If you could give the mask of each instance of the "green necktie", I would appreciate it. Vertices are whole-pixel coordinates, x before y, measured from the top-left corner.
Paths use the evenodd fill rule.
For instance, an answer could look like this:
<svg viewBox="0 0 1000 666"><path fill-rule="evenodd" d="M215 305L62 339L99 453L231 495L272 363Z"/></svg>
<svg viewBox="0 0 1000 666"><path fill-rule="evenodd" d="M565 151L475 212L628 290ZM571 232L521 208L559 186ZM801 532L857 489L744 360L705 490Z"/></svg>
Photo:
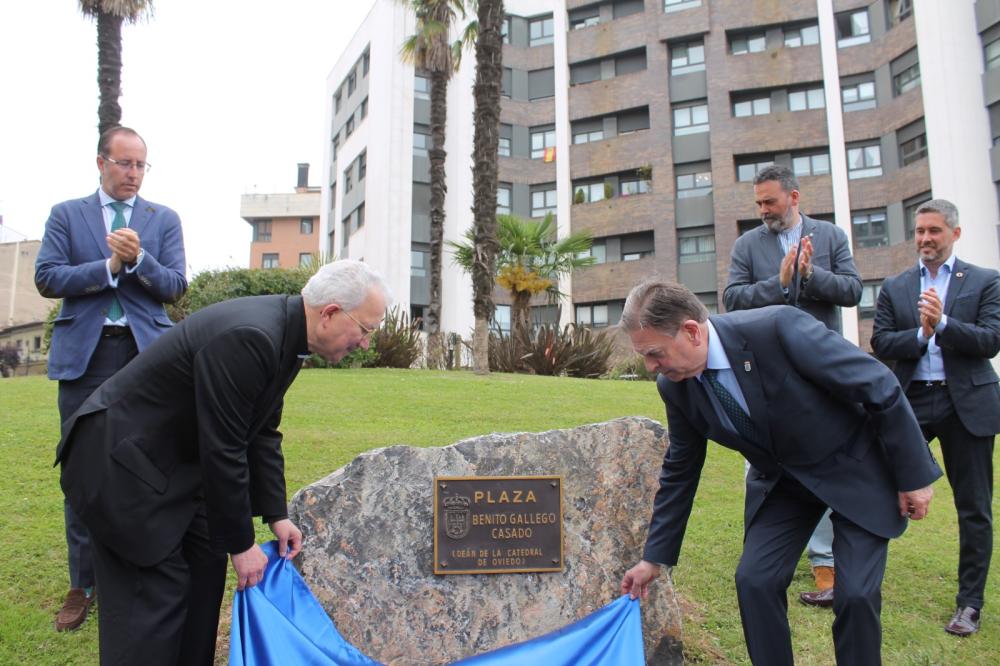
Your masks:
<svg viewBox="0 0 1000 666"><path fill-rule="evenodd" d="M110 227L112 232L119 229L126 227L126 221L123 211L129 206L125 203L117 201L108 204L115 210L115 216ZM110 322L118 322L124 315L124 311L118 299L117 295L113 294L107 317Z"/></svg>
<svg viewBox="0 0 1000 666"><path fill-rule="evenodd" d="M706 369L702 374L717 397L721 405L737 430L744 438L751 442L755 441L755 430L751 418L728 389L720 381L717 376L718 369Z"/></svg>

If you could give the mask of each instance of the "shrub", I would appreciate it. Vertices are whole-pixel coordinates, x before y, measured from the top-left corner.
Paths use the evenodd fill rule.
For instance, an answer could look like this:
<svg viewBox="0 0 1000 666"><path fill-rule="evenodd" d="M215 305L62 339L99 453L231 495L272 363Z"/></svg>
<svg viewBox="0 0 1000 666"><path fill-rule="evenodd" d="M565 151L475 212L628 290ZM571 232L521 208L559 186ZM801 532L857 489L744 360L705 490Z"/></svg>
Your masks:
<svg viewBox="0 0 1000 666"><path fill-rule="evenodd" d="M9 377L13 375L20 364L20 350L14 345L9 343L0 348L0 376L5 377Z"/></svg>
<svg viewBox="0 0 1000 666"><path fill-rule="evenodd" d="M308 280L320 266L316 261L313 265L292 268L260 269L232 268L221 270L203 271L191 280L187 292L175 303L167 305L167 311L173 321L178 322L192 313L214 303L245 296L280 294L298 294Z"/></svg>
<svg viewBox="0 0 1000 666"><path fill-rule="evenodd" d="M637 356L633 356L620 362L613 367L609 373L608 377L612 379L631 380L656 380L656 373L651 373L645 369L645 365L641 357Z"/></svg>
<svg viewBox="0 0 1000 666"><path fill-rule="evenodd" d="M529 343L526 339L520 345L516 344L513 332L505 334L497 327L489 334L488 349L489 368L493 372L500 372L511 373L523 371L522 359L518 357L524 355L517 350L526 349Z"/></svg>
<svg viewBox="0 0 1000 666"><path fill-rule="evenodd" d="M583 378L597 378L607 373L610 359L615 350L614 343L607 331L595 331L587 327L579 327L574 324L568 324L561 329L554 325L542 325L528 344L528 354L522 359L525 365L539 375L564 375Z"/></svg>
<svg viewBox="0 0 1000 666"><path fill-rule="evenodd" d="M388 312L382 325L372 334L371 347L375 349L374 358L363 360L362 367L378 367L409 368L419 359L422 352L422 345L420 337L420 318L410 321L409 314L396 305Z"/></svg>
<svg viewBox="0 0 1000 666"><path fill-rule="evenodd" d="M614 194L614 188L610 182L605 181L604 186L604 199L611 199Z"/></svg>
<svg viewBox="0 0 1000 666"><path fill-rule="evenodd" d="M574 195L574 204L581 204L585 202L585 194L583 189L577 189Z"/></svg>

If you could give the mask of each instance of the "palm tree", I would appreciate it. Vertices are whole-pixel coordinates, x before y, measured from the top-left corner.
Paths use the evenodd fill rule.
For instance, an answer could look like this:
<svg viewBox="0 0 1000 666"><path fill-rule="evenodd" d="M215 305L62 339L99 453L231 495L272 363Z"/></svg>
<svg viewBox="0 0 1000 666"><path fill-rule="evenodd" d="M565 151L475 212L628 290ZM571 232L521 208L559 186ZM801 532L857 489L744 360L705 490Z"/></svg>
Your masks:
<svg viewBox="0 0 1000 666"><path fill-rule="evenodd" d="M103 134L106 130L121 124L121 108L118 102L121 92L122 47L121 38L121 26L123 21L132 24L136 23L142 18L153 15L153 0L79 0L79 8L84 15L95 17L97 21L98 47L98 80L100 99L98 111L99 121L99 134Z"/></svg>
<svg viewBox="0 0 1000 666"><path fill-rule="evenodd" d="M530 301L535 294L548 293L553 300L561 295L558 290L558 278L571 273L574 269L593 264L594 257L580 255L590 249L593 240L588 233L578 232L555 240L553 219L551 213L541 220L527 220L511 215L497 215L497 234L499 250L496 256L496 283L511 293L511 334L516 342L526 340L531 331L530 314ZM465 233L466 243L449 242L454 251L455 262L467 272L473 270L475 250L475 231L471 229Z"/></svg>
<svg viewBox="0 0 1000 666"><path fill-rule="evenodd" d="M498 245L496 207L497 175L497 157L499 134L501 80L502 76L502 42L501 29L504 19L503 0L477 0L476 70L474 97L473 206L474 222L470 263L473 290L475 325L473 337L473 369L478 374L488 374L489 323L494 313L493 293Z"/></svg>
<svg viewBox="0 0 1000 666"><path fill-rule="evenodd" d="M447 91L450 78L460 65L462 50L471 38L467 27L464 38L453 43L449 42L451 26L455 20L466 16L464 0L399 0L414 10L417 20L416 33L407 38L402 47L400 55L403 60L429 72L431 77L430 98L430 125L432 145L428 153L430 162L430 297L424 322L427 333L427 363L430 368L444 367L444 343L440 328L442 300L442 246L444 233L446 182L445 164L446 160L445 144L447 112Z"/></svg>

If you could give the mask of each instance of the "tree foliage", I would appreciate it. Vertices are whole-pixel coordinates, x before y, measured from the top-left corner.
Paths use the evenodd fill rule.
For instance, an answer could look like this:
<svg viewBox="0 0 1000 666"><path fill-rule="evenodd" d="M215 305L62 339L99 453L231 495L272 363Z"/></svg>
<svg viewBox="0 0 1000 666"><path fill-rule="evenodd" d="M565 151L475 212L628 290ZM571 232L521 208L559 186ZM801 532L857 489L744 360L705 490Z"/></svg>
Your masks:
<svg viewBox="0 0 1000 666"><path fill-rule="evenodd" d="M0 376L4 377L8 377L12 376L21 362L20 355L20 350L13 344L8 343L0 348Z"/></svg>
<svg viewBox="0 0 1000 666"><path fill-rule="evenodd" d="M308 280L318 269L318 263L313 261L313 265L291 268L258 269L232 268L220 270L204 271L192 279L184 296L175 303L167 306L169 315L173 321L178 322L194 312L214 303L246 296L281 294L298 294Z"/></svg>

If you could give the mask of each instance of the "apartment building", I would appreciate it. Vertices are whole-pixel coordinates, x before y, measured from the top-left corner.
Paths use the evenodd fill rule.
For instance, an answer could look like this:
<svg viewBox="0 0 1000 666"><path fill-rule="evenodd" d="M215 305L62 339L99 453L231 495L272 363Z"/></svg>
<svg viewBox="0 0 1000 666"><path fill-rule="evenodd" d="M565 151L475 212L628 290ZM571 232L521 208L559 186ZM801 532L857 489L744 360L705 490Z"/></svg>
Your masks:
<svg viewBox="0 0 1000 666"><path fill-rule="evenodd" d="M16 374L44 374L46 370L47 354L44 350L44 330L46 317L57 301L40 296L34 282L34 267L41 245L41 240L15 240L8 242L0 242L0 347L13 346L20 352L20 364ZM11 238L19 235L12 231Z"/></svg>
<svg viewBox="0 0 1000 666"><path fill-rule="evenodd" d="M881 279L916 261L912 240L915 208L932 196L953 199L960 209L964 236L955 248L964 259L986 266L1000 266L998 239L1000 160L1000 1L994 0L550 0L508 0L506 10L497 207L527 218L555 214L559 235L584 230L593 234L595 263L563 281L562 320L599 327L616 324L629 287L653 273L686 283L712 311L720 309L732 245L740 234L759 224L753 201L752 177L766 164L789 165L800 178L804 213L835 222L848 233L866 286L861 306L844 311L844 334L866 347ZM398 59L399 46L413 30L414 19L390 0L379 0L328 77L329 121L321 225L329 253L363 259L388 274L397 298L418 314L427 297L429 79ZM474 61L471 53L449 88L447 239L457 239L471 224L472 85ZM472 328L471 286L446 255L442 328L464 334ZM540 302L534 317L553 322L559 311ZM499 292L497 318L502 326L510 315Z"/></svg>
<svg viewBox="0 0 1000 666"><path fill-rule="evenodd" d="M309 164L299 163L297 174L297 184L293 193L245 194L241 197L240 216L251 226L253 234L250 249L249 268L288 268L303 265L310 265L322 252L318 227L320 215L320 187L308 186Z"/></svg>

